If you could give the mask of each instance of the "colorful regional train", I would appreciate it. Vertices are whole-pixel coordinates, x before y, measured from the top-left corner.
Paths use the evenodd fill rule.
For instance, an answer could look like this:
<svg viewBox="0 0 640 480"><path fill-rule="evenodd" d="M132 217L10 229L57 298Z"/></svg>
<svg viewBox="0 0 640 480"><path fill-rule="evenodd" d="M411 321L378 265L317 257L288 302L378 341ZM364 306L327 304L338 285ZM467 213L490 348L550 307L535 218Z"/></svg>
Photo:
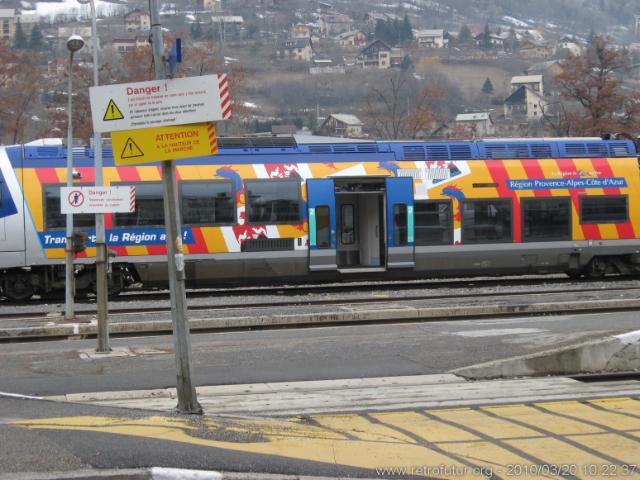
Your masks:
<svg viewBox="0 0 640 480"><path fill-rule="evenodd" d="M640 173L636 147L631 140L604 140L593 138L488 140L460 142L386 141L350 141L312 137L259 137L251 138L221 138L219 155L177 161L188 286L195 287L238 284L351 279L375 279L558 272L596 277L611 273L637 273L640 269ZM66 149L60 146L20 145L0 148L0 283L4 296L16 300L58 292L64 285L65 218L60 212L60 189L66 178ZM136 212L106 215L108 247L112 252L112 289L116 291L136 281L148 287L166 286L167 276L160 165L115 166L108 148L105 152L105 181L110 185L136 185ZM88 249L76 257L77 289L90 290L94 281L93 254L94 216L75 215L75 226L89 235ZM74 148L75 185L91 185L94 181L92 150L86 148Z"/></svg>

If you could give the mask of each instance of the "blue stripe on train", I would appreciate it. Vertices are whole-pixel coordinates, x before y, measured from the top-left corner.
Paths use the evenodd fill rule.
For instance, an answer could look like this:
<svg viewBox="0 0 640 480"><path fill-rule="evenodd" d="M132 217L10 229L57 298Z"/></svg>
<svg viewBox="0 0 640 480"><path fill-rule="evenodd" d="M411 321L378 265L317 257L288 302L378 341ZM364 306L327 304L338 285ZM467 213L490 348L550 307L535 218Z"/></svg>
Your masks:
<svg viewBox="0 0 640 480"><path fill-rule="evenodd" d="M162 245L166 245L166 236L164 228L139 228L137 229L115 229L107 230L106 235L108 246L133 246ZM43 248L65 248L65 239L66 231L47 231L38 233L41 244ZM182 227L183 237L183 243L186 245L195 243L195 239L191 227ZM85 232L88 236L87 247L91 247L95 246L95 231L92 229L75 228L77 230Z"/></svg>

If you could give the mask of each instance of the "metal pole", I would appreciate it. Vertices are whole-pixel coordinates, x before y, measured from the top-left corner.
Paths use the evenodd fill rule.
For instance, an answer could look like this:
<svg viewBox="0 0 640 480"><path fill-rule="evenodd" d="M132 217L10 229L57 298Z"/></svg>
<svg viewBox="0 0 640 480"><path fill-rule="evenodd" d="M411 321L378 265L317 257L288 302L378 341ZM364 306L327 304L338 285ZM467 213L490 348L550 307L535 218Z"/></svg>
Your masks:
<svg viewBox="0 0 640 480"><path fill-rule="evenodd" d="M192 381L191 370L191 350L187 312L185 281L184 259L180 215L178 207L177 182L174 161L164 161L162 165L164 192L164 209L167 246L167 254L172 313L173 336L177 374L177 386L178 402L177 409L180 413L201 414L203 410L197 400L195 387ZM150 0L151 33L154 65L156 79L165 79L165 74L163 57L164 45L160 20L159 0Z"/></svg>
<svg viewBox="0 0 640 480"><path fill-rule="evenodd" d="M73 214L66 214L66 238L65 261L65 312L64 319L69 320L74 319L74 293L75 281L73 257L72 246L73 224ZM69 60L68 85L68 95L67 118L68 122L67 135L67 170L66 187L73 187L73 137L72 114L72 74L73 58L74 52L71 50Z"/></svg>
<svg viewBox="0 0 640 480"><path fill-rule="evenodd" d="M96 224L96 293L97 325L98 353L107 353L111 351L109 343L108 302L108 279L107 275L108 263L104 213L98 213L95 218ZM94 86L99 86L98 65L98 58L99 40L97 32L97 20L94 0L90 0L92 23L92 38L93 68ZM100 133L94 131L95 186L100 187L104 185L103 174L102 137Z"/></svg>

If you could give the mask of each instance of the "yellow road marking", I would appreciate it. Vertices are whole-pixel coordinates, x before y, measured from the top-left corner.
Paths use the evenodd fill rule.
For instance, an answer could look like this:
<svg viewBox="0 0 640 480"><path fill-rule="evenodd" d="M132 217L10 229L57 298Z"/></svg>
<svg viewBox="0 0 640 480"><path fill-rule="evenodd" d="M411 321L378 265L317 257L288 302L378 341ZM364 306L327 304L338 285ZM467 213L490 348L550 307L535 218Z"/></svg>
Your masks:
<svg viewBox="0 0 640 480"><path fill-rule="evenodd" d="M640 440L636 441L627 439L615 434L605 434L603 435L591 435L574 437L573 440L588 447L601 452L609 453L617 459L626 464L634 464L638 465L637 473L640 475Z"/></svg>
<svg viewBox="0 0 640 480"><path fill-rule="evenodd" d="M601 411L574 401L541 403L537 405L555 412L579 415L580 419L573 421L523 405L492 406L479 409L467 408L425 410L426 416L417 410L368 414L330 414L284 419L235 419L223 417L206 417L195 422L184 418L156 416L140 419L88 416L15 421L14 426L37 429L68 430L115 434L163 440L227 450L334 464L371 470L398 467L405 475L426 476L436 478L480 478L492 473L500 477L537 478L561 478L554 466L564 466L576 472L576 478L594 478L607 476L608 457L627 463L624 478L640 478L640 466L633 469L631 465L639 463L640 439L634 418L614 412L640 415L640 402L625 398L596 401L598 405L613 411ZM611 432L589 425L580 420L604 422ZM623 466L617 465L618 473L623 474ZM379 471L382 478L393 475ZM522 422L532 427L521 426L515 423ZM547 435L536 428L553 433ZM552 468L542 470L539 465ZM572 445L571 441L584 447Z"/></svg>
<svg viewBox="0 0 640 480"><path fill-rule="evenodd" d="M540 412L526 405L513 405L515 406L485 407L480 409L496 414L504 418L511 418L538 428L547 429L552 425L553 431L556 435L563 435L579 433L600 433L604 431L597 427L586 424L577 420L571 420Z"/></svg>
<svg viewBox="0 0 640 480"><path fill-rule="evenodd" d="M414 412L391 412L389 413L372 414L372 416L381 420L402 428L421 437L426 441L435 443L444 442L479 441L480 437L438 421L427 418L424 416Z"/></svg>
<svg viewBox="0 0 640 480"><path fill-rule="evenodd" d="M579 420L585 420L603 425L611 428L623 430L633 430L640 429L640 418L634 418L613 412L607 412L593 408L583 404L576 402L570 404L566 403L555 403L549 404L545 403L539 405L552 412L570 416ZM639 407L636 411L640 411Z"/></svg>
<svg viewBox="0 0 640 480"><path fill-rule="evenodd" d="M473 424L473 429L478 431L483 434L497 439L501 439L525 437L537 437L542 436L534 430L516 425L507 421L489 417L481 412L468 409L455 409L449 410L430 411L431 414L446 421L461 423L464 418L464 425L469 427Z"/></svg>

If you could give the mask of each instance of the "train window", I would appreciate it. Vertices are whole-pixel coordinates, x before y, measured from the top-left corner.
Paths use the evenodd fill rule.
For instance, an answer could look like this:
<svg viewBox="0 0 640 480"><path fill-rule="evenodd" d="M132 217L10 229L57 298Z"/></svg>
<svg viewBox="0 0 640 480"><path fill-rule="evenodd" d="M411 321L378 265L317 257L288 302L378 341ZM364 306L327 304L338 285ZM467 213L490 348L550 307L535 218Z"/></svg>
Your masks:
<svg viewBox="0 0 640 480"><path fill-rule="evenodd" d="M407 212L407 204L394 204L393 214L394 224L394 245L397 246L407 245L408 241L407 230L408 221Z"/></svg>
<svg viewBox="0 0 640 480"><path fill-rule="evenodd" d="M229 225L235 223L235 208L233 187L230 182L222 181L193 181L193 182L181 182L182 218L183 224L188 225Z"/></svg>
<svg viewBox="0 0 640 480"><path fill-rule="evenodd" d="M462 211L462 239L463 243L491 243L508 242L512 241L511 212L511 200L503 199L483 200L464 200L461 205Z"/></svg>
<svg viewBox="0 0 640 480"><path fill-rule="evenodd" d="M115 227L159 227L164 226L164 215L163 192L161 183L145 183L134 183L136 188L135 211L130 213L115 213L113 216L113 222Z"/></svg>
<svg viewBox="0 0 640 480"><path fill-rule="evenodd" d="M328 206L315 206L316 232L316 244L317 248L330 248L330 211Z"/></svg>
<svg viewBox="0 0 640 480"><path fill-rule="evenodd" d="M351 245L355 243L355 223L354 204L343 204L341 208L341 245Z"/></svg>
<svg viewBox="0 0 640 480"><path fill-rule="evenodd" d="M612 223L623 223L628 221L628 201L627 196L585 196L580 198L580 220L582 224L595 223L601 224Z"/></svg>
<svg viewBox="0 0 640 480"><path fill-rule="evenodd" d="M452 244L453 225L452 208L451 201L432 200L434 201L426 201L416 202L414 207L415 217L415 245L431 245Z"/></svg>
<svg viewBox="0 0 640 480"><path fill-rule="evenodd" d="M300 203L300 182L297 178L286 180L248 180L245 185L246 195L247 219L249 223L257 224L296 224L301 222Z"/></svg>
<svg viewBox="0 0 640 480"><path fill-rule="evenodd" d="M66 228L66 214L61 214L60 188L67 185L62 184L48 185L43 185L44 221L45 230L58 230ZM74 214L73 218L74 226L74 230L83 229L91 229L95 228L95 214ZM77 184L74 186L82 186Z"/></svg>
<svg viewBox="0 0 640 480"><path fill-rule="evenodd" d="M523 224L522 235L523 241L533 242L537 241L568 240L571 238L571 206L569 198L554 198L526 198L521 200L522 210L522 220Z"/></svg>

